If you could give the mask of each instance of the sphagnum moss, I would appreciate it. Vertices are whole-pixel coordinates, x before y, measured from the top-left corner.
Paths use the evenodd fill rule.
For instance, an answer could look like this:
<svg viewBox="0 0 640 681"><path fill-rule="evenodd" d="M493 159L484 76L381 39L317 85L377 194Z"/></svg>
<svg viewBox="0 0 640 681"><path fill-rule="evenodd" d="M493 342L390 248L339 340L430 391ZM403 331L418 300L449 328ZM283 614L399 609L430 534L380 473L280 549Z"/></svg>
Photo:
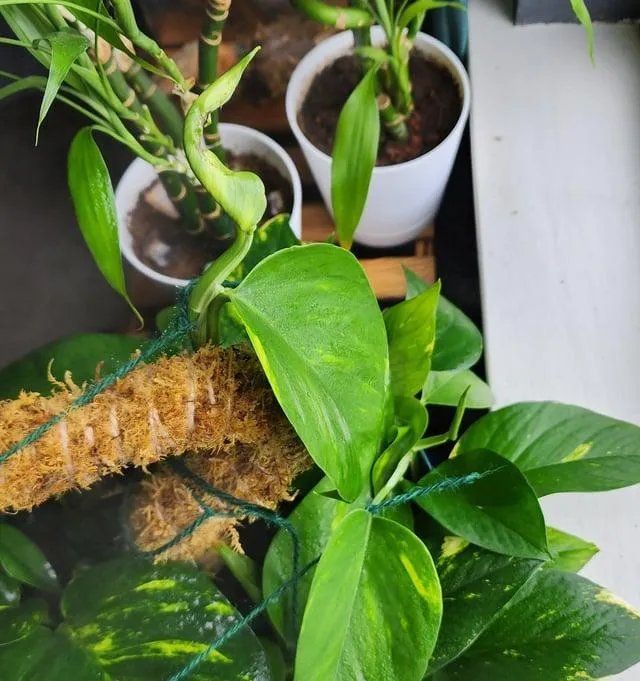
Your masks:
<svg viewBox="0 0 640 681"><path fill-rule="evenodd" d="M302 447L280 409L255 358L242 351L203 347L195 353L162 358L151 364L140 366L100 394L90 404L71 410L59 423L33 444L16 453L0 465L0 511L28 510L52 497L73 489L86 489L105 475L122 472L128 466L146 467L167 457L192 452L195 456L216 452L209 462L220 461L220 453L234 451L231 446L245 446L243 451L256 453L257 461L264 461L265 452L280 459L273 470L281 470L290 449L280 448L277 442L296 442L294 460L304 456ZM32 431L69 406L78 395L78 390L68 389L46 397L33 393L24 393L16 400L0 402L0 452L4 452ZM243 482L234 490L241 496Z"/></svg>

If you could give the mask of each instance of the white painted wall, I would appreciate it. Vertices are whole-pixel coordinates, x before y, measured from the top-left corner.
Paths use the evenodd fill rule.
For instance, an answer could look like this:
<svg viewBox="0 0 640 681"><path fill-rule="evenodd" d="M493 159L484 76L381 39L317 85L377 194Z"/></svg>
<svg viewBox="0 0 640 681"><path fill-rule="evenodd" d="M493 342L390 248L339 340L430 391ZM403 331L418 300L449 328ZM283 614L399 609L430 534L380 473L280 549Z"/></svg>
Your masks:
<svg viewBox="0 0 640 681"><path fill-rule="evenodd" d="M636 25L597 25L596 67L589 63L583 29L570 25L514 27L500 0L471 0L470 5L470 65L474 101L472 107L472 149L488 375L500 406L523 400L556 400L576 404L640 424L640 38ZM640 487L597 495L561 495L543 501L549 523L597 542L602 551L584 574L611 589L640 609ZM617 678L640 681L640 666Z"/></svg>

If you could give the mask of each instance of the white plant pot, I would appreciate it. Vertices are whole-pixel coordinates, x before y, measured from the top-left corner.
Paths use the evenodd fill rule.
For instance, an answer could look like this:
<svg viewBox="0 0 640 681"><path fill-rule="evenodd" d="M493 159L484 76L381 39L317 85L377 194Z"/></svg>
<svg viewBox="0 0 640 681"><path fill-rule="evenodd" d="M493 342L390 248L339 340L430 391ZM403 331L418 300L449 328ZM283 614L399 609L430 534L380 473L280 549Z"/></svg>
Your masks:
<svg viewBox="0 0 640 681"><path fill-rule="evenodd" d="M438 146L418 158L392 166L376 167L373 172L369 193L362 218L355 235L357 241L368 246L385 247L401 244L416 238L434 219L438 211L459 147L470 109L470 86L468 76L461 62L448 47L433 37L420 33L416 37L415 48L423 54L438 61L448 68L459 86L462 97L462 108L460 116L453 130ZM299 62L289 82L286 97L286 111L289 123L299 143L328 209L333 214L331 203L331 157L314 146L304 134L298 123L298 115L315 76L337 59L351 52L354 44L352 31L347 31L326 39L314 48ZM380 27L374 27L371 35L376 45L384 44L384 33Z"/></svg>
<svg viewBox="0 0 640 681"><path fill-rule="evenodd" d="M115 195L121 252L128 263L138 271L155 282L166 287L179 288L186 286L189 280L172 277L156 271L141 261L134 251L132 235L129 228L131 214L138 202L141 194L158 179L157 173L151 164L139 158L131 163L117 185ZM291 229L300 239L302 231L302 191L300 178L294 163L282 147L265 135L248 127L222 122L219 127L224 148L236 154L250 153L262 158L279 171L292 186L293 204L290 220ZM166 197L167 204L171 206L170 199Z"/></svg>

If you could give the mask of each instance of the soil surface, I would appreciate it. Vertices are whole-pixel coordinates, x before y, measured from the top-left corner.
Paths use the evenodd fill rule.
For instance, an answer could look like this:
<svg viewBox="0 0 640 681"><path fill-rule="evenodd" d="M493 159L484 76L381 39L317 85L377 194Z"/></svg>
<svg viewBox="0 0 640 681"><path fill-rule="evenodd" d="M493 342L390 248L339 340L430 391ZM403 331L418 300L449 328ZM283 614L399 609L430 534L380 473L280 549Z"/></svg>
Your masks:
<svg viewBox="0 0 640 681"><path fill-rule="evenodd" d="M216 258L220 253L220 247L205 235L190 235L182 221L166 214L150 204L145 198L144 192L129 217L129 228L133 236L133 249L142 262L156 271L175 278L190 279L199 276L207 264ZM293 206L293 192L290 183L274 167L255 154L244 154L234 155L227 152L227 165L235 170L249 170L256 173L264 182L267 196L267 208L263 217L262 223L279 213L291 211ZM156 181L149 189L160 181Z"/></svg>
<svg viewBox="0 0 640 681"><path fill-rule="evenodd" d="M407 122L410 132L408 141L389 139L382 128L377 166L391 165L407 161L418 157L440 144L452 130L461 114L462 102L460 88L447 68L443 65L414 53L410 61L410 70L415 108ZM339 115L347 99L361 78L361 68L355 56L349 55L339 58L316 76L311 85L298 116L298 122L304 133L313 144L327 154L331 154Z"/></svg>

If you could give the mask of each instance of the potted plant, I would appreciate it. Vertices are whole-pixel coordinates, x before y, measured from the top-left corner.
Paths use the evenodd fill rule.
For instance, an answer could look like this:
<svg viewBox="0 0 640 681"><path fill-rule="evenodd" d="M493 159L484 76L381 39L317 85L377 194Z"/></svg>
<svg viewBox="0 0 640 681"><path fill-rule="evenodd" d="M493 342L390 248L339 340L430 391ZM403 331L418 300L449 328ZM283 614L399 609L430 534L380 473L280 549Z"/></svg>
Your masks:
<svg viewBox="0 0 640 681"><path fill-rule="evenodd" d="M55 98L87 115L90 125L79 132L71 146L69 158L69 180L80 227L94 255L101 249L105 233L118 229L119 245L126 260L136 269L159 284L182 287L232 242L235 226L203 188L185 161L183 147L184 114L156 85L151 75L170 79L183 109L195 97L194 88L202 89L215 80L217 73L217 53L231 1L211 0L206 4L200 47L198 84L188 81L171 58L137 27L130 0L114 2L1 3L0 11L17 37L3 42L25 48L48 69L50 75L17 78L0 92L2 97L30 87L44 91L38 129ZM232 167L252 167L262 175L271 194L265 218L280 212L291 212L291 226L299 236L301 227L301 185L295 166L281 147L261 133L241 125L220 124L215 116L207 126L207 145ZM125 172L115 191L115 208L100 225L93 215L78 205L88 168L100 167L103 175L108 172L92 136L96 133L107 134L129 147L137 157ZM121 293L125 289L114 252L108 281ZM112 205L111 190L100 198ZM147 54L150 62L137 55Z"/></svg>
<svg viewBox="0 0 640 681"><path fill-rule="evenodd" d="M175 464L184 488L200 509L198 517L146 557L120 559L77 572L51 610L27 597L19 604L19 581L57 593L59 585L42 555L13 530L0 525L0 577L7 606L0 611L0 659L6 680L103 679L236 679L314 681L368 679L403 681L474 679L481 681L589 679L616 674L640 661L640 614L605 589L575 574L597 550L591 543L546 526L538 498L560 492L604 491L638 483L639 427L575 407L547 402L514 405L483 416L460 437L465 408L491 404L487 389L470 371L483 349L480 334L470 321L440 295L440 285L429 286L408 273L408 298L382 313L357 259L331 243L279 247L252 240L267 199L257 176L230 171L200 143L209 114L224 103L237 83L245 60L204 92L191 106L185 121L185 151L194 173L239 227L234 245L205 272L174 313L164 335L110 374L80 389L67 374L65 389L49 397L27 393L0 403L0 507L5 510L28 509L52 495L94 484L103 474L189 452L191 459ZM151 563L209 523L241 517L259 519L279 527L261 566L235 553L226 560L257 605L241 616L209 579L184 562ZM248 474L229 474L224 445L264 442L293 429L321 478L286 518L250 501L265 458ZM433 404L456 405L446 432L428 432L428 410ZM429 456L439 446L444 462L435 467ZM254 375L257 361L273 397ZM256 623L266 611L273 633Z"/></svg>
<svg viewBox="0 0 640 681"><path fill-rule="evenodd" d="M313 49L298 65L289 82L286 98L287 119L304 153L327 206L332 211L341 243L349 247L353 238L369 246L391 246L412 240L435 219L470 110L470 88L467 74L459 59L440 41L419 32L426 10L455 5L451 3L422 0L402 3L386 0L371 2L352 1L348 7L335 6L315 0L295 0L292 4L312 18L341 29L354 29L329 38Z"/></svg>

